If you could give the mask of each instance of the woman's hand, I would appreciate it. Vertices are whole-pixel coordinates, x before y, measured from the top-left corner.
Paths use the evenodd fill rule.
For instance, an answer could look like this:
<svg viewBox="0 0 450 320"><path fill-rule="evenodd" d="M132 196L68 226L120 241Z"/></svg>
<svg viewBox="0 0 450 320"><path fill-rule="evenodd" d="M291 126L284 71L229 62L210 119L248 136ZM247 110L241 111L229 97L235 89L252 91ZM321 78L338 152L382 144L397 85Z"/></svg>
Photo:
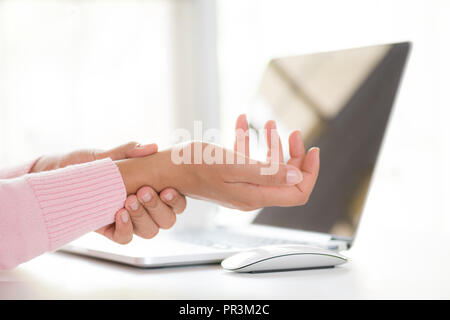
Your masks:
<svg viewBox="0 0 450 320"><path fill-rule="evenodd" d="M186 207L186 198L176 190L169 187L163 190L158 194L152 187L145 186L138 189L136 193L128 196L125 202L125 207L117 212L115 218L115 223L104 227L95 231L118 243L123 244L129 243L133 237L133 233L145 239L150 239L156 236L160 229L168 229L173 226L176 220L176 214L182 213Z"/></svg>
<svg viewBox="0 0 450 320"><path fill-rule="evenodd" d="M186 206L186 198L174 189L169 187L161 191L159 195L150 187L144 185L136 191L136 193L128 196L125 202L125 208L118 211L115 216L115 223L98 229L97 232L118 243L124 244L130 242L133 236L133 233L147 239L154 237L158 233L159 228L168 229L175 223L176 217L175 215L183 212ZM53 170L71 165L94 161L106 158L117 160L142 157L150 155L157 152L157 144L143 145L143 146L135 142L131 142L108 151L94 150L82 150L59 156L51 156L41 157L33 167L31 172L36 172Z"/></svg>
<svg viewBox="0 0 450 320"><path fill-rule="evenodd" d="M267 136L269 144L268 163L257 162L249 158L248 147L244 147L244 152L231 151L206 143L194 142L188 143L182 152L181 157L190 152L191 163L175 164L172 160L172 149L161 151L149 157L123 160L116 162L122 175L128 193L133 194L141 185L150 184L158 191L170 186L174 187L183 194L196 198L215 202L224 206L248 211L267 206L291 206L302 205L306 203L314 187L319 171L319 148L312 148L306 154L299 130L294 132L289 136L290 158L287 164L277 162L278 170L273 174L264 176L261 172L274 164L275 152L278 156L279 162L283 162L281 148L277 147L271 134L277 135L274 122L269 121L266 125L266 129L273 129ZM208 154L220 155L216 159L222 159L222 163L205 164L204 160L201 164L195 164L194 157L196 150ZM236 127L248 132L248 126L244 115L238 118ZM248 137L237 137L248 142ZM233 163L229 163L228 159L233 159Z"/></svg>
<svg viewBox="0 0 450 320"><path fill-rule="evenodd" d="M320 168L320 149L316 147L310 148L307 153L304 146L300 131L296 130L291 133L289 137L289 152L290 158L286 163L295 167L302 171L303 180L294 187L291 187L282 194L280 193L280 189L277 190L269 187L264 189L263 193L266 194L273 191L274 201L276 197L280 203L278 206L288 206L303 205L307 203L317 180ZM271 120L266 122L264 129L266 141L268 149L267 154L267 162L277 161L281 163L285 161L283 153L281 140L277 130L275 121ZM236 122L236 132L240 130L248 133L248 123L245 115L240 115ZM242 136L237 134L235 142L235 152L239 143L239 139L246 139L245 144L245 155L249 158L249 135Z"/></svg>

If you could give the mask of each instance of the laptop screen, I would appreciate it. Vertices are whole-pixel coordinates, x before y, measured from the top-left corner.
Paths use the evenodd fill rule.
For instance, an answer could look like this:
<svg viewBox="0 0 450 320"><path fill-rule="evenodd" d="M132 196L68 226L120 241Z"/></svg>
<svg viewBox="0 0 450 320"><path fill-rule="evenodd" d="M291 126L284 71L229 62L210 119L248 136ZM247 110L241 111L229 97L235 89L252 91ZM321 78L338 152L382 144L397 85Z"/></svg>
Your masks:
<svg viewBox="0 0 450 320"><path fill-rule="evenodd" d="M286 137L293 130L301 130L306 147L317 146L321 148L321 168L315 188L307 204L303 206L286 208L274 207L264 208L255 218L254 223L326 233L341 237L352 239L359 222L377 157L409 50L410 43L398 43L314 54L285 57L271 60L263 76L255 101L250 113L250 125L254 128L262 128L266 119L274 119L282 137Z"/></svg>

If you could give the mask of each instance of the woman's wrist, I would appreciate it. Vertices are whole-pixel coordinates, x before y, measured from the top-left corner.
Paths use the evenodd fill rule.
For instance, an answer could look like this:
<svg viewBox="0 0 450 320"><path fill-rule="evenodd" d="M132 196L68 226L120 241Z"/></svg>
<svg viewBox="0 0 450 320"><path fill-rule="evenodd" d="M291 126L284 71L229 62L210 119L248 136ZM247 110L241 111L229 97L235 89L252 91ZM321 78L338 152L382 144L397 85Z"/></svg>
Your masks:
<svg viewBox="0 0 450 320"><path fill-rule="evenodd" d="M137 159L126 159L124 160L119 160L115 162L119 170L123 180L125 187L127 195L136 193L139 187L144 185L143 181L143 176L145 172L141 169L141 174L138 174L139 168L141 166L140 161L136 161Z"/></svg>
<svg viewBox="0 0 450 320"><path fill-rule="evenodd" d="M152 165L151 156L149 157L135 158L116 161L115 162L122 176L123 181L128 195L136 193L139 188L145 185L149 185L158 192L162 190L164 186L160 183L159 172L158 168Z"/></svg>

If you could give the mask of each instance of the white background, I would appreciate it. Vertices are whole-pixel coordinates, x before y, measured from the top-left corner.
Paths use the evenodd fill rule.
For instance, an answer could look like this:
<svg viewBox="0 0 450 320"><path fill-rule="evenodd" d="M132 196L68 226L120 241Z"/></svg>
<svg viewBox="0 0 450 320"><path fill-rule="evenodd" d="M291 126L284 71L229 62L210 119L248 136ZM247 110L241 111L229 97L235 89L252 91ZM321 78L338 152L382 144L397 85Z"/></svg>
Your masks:
<svg viewBox="0 0 450 320"><path fill-rule="evenodd" d="M62 152L83 147L108 148L130 140L167 142L174 125L173 116L174 108L171 96L172 84L172 72L171 68L172 52L170 33L171 15L171 2L155 1L126 2L90 1L1 1L0 14L0 102L1 163L11 164L50 152Z"/></svg>

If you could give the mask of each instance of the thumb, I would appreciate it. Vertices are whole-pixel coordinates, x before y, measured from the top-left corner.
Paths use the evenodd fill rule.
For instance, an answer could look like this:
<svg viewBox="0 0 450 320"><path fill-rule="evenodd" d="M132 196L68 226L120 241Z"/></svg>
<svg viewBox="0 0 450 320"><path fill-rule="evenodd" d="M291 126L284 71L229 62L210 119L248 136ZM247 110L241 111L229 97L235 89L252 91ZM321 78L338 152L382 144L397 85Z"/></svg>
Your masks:
<svg viewBox="0 0 450 320"><path fill-rule="evenodd" d="M136 142L130 142L125 144L104 152L97 153L96 157L97 159L110 158L113 160L120 160L130 158L143 157L148 156L158 151L158 148L156 144L141 145Z"/></svg>

